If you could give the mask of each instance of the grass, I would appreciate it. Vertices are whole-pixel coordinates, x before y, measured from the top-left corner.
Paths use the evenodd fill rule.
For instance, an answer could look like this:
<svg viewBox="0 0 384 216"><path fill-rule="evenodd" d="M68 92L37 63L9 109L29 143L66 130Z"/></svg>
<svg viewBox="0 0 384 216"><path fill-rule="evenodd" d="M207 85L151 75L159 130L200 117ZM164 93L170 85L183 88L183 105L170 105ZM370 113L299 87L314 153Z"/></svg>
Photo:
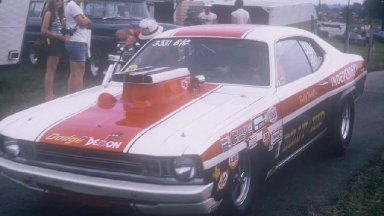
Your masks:
<svg viewBox="0 0 384 216"><path fill-rule="evenodd" d="M11 114L41 103L44 102L44 80L45 68L41 67L35 67L27 63L23 63L18 68L5 70L0 70L0 119L1 119ZM69 69L67 65L63 64L60 64L56 73L54 88L55 95L59 97L65 95L67 91L67 81L69 73ZM85 86L95 85L94 80L85 79Z"/></svg>
<svg viewBox="0 0 384 216"><path fill-rule="evenodd" d="M368 46L365 46L350 44L349 48L348 53L358 54L364 58L367 64L367 68L368 72L383 70L384 70L384 43L375 42L374 46L374 50L370 59L370 61L368 61ZM327 41L335 47L341 51L344 52L344 41L341 40L337 38L329 38L325 40Z"/></svg>
<svg viewBox="0 0 384 216"><path fill-rule="evenodd" d="M321 207L317 213L311 211L310 215L317 216L380 216L384 215L384 152L381 155L374 159L367 169L361 171L348 189L343 197L334 205L327 206Z"/></svg>

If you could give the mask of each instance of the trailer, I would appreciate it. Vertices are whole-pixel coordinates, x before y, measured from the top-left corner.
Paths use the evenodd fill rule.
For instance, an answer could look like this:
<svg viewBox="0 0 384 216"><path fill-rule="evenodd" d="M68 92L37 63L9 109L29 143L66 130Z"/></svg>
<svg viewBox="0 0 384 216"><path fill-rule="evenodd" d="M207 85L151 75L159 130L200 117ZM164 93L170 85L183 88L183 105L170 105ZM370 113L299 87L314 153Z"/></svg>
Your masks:
<svg viewBox="0 0 384 216"><path fill-rule="evenodd" d="M20 62L21 52L26 24L27 17L30 4L30 0L0 0L0 66L6 66L15 65Z"/></svg>
<svg viewBox="0 0 384 216"><path fill-rule="evenodd" d="M308 30L312 30L315 26L314 24L317 19L317 14L314 5L310 2L306 0L289 1L279 0L244 0L244 9L249 12L252 23L257 24L285 26L293 26ZM235 11L234 4L235 0L212 0L212 12L217 14L219 23L231 23L231 12Z"/></svg>

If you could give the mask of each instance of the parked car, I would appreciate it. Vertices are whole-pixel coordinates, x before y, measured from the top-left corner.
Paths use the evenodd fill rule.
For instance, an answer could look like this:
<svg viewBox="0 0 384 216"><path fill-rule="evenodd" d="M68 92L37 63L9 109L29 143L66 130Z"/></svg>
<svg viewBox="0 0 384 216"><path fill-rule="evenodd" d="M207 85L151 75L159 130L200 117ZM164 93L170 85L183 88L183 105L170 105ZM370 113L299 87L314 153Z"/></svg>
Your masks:
<svg viewBox="0 0 384 216"><path fill-rule="evenodd" d="M366 43L366 38L361 35L361 33L357 33L353 32L351 34L350 32L349 39L349 43L352 44L363 46L365 46L367 42Z"/></svg>
<svg viewBox="0 0 384 216"><path fill-rule="evenodd" d="M89 70L93 76L102 76L102 72L108 67L108 54L114 51L118 40L115 35L115 33L118 29L125 28L131 29L138 34L140 30L139 27L139 23L141 20L150 16L145 0L116 0L112 1L106 0L88 0L84 2L84 12L92 21L91 58L89 61ZM45 63L45 53L41 46L43 43L42 38L40 33L42 20L41 15L44 5L44 0L32 0L30 8L29 17L27 22L24 51L25 49L27 51L30 62L33 64ZM178 27L172 24L160 23L164 30L175 28Z"/></svg>
<svg viewBox="0 0 384 216"><path fill-rule="evenodd" d="M374 40L380 42L382 42L383 44L384 40L384 31L383 31L377 30L379 31L374 31L373 36Z"/></svg>
<svg viewBox="0 0 384 216"><path fill-rule="evenodd" d="M319 143L329 154L342 155L347 149L351 139L354 122L354 103L363 93L366 74L363 58L357 55L342 53L317 36L306 31L288 27L253 25L201 25L176 29L165 32L150 41L118 72L106 78L106 83L31 108L10 116L0 122L0 170L4 176L31 189L62 194L83 194L113 201L127 202L135 209L148 213L186 213L190 214L211 212L219 207L230 208L240 214L246 214L250 209L264 181L275 172L321 138L328 138Z"/></svg>

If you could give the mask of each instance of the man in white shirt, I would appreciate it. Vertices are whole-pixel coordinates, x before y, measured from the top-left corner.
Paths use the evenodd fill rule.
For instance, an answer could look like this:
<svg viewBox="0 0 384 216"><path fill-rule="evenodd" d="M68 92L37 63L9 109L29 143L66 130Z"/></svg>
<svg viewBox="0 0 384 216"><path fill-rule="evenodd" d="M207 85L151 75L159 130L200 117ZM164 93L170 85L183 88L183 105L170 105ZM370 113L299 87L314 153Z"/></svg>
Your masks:
<svg viewBox="0 0 384 216"><path fill-rule="evenodd" d="M65 9L66 27L67 29L66 34L68 38L65 45L70 57L70 75L68 79L68 93L72 93L83 89L83 79L85 71L85 64L87 52L87 44L89 35L87 28L90 26L91 22L84 14L83 9L79 6L85 0L71 0L67 5Z"/></svg>
<svg viewBox="0 0 384 216"><path fill-rule="evenodd" d="M231 13L231 23L234 24L250 24L251 22L249 12L243 9L243 4L244 4L242 0L236 0L234 5L237 10Z"/></svg>
<svg viewBox="0 0 384 216"><path fill-rule="evenodd" d="M217 15L211 12L211 5L209 4L205 4L204 7L204 11L200 13L198 17L200 18L202 24L205 25L213 24L217 24Z"/></svg>

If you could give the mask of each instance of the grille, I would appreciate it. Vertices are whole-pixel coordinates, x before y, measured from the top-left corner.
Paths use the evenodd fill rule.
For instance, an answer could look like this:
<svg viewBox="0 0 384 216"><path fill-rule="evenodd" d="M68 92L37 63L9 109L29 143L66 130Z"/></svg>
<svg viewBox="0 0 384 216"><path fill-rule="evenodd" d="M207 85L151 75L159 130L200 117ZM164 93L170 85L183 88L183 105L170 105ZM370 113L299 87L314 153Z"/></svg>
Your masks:
<svg viewBox="0 0 384 216"><path fill-rule="evenodd" d="M34 160L40 162L56 164L80 168L89 169L101 170L111 172L116 172L136 174L145 174L145 164L141 157L133 155L129 155L121 153L109 152L104 152L86 149L72 148L68 147L51 145L43 144L40 143L35 146Z"/></svg>

